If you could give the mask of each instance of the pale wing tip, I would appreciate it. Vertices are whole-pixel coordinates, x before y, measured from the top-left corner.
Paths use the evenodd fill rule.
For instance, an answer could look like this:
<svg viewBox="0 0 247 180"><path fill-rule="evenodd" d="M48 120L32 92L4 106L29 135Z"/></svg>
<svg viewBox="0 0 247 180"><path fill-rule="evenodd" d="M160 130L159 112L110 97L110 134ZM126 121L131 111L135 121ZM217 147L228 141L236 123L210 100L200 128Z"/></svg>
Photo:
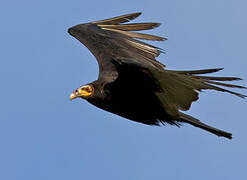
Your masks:
<svg viewBox="0 0 247 180"><path fill-rule="evenodd" d="M216 68L211 70L215 71L213 72L217 72L223 70L225 68ZM210 70L210 69L209 68L209 70Z"/></svg>
<svg viewBox="0 0 247 180"><path fill-rule="evenodd" d="M123 23L128 22L136 18L142 14L141 12L135 12L137 13L132 13L126 14L119 16L114 17L112 18L101 20L90 22L93 24L106 24L104 23L113 24L119 24Z"/></svg>
<svg viewBox="0 0 247 180"><path fill-rule="evenodd" d="M136 18L142 14L142 12L137 12L133 13L122 15L123 16L127 19L130 20L132 20Z"/></svg>
<svg viewBox="0 0 247 180"><path fill-rule="evenodd" d="M242 94L237 93L234 95L236 95L241 98L246 98L247 96Z"/></svg>
<svg viewBox="0 0 247 180"><path fill-rule="evenodd" d="M141 12L137 12L135 13L131 13L137 17L141 15L143 13Z"/></svg>
<svg viewBox="0 0 247 180"><path fill-rule="evenodd" d="M169 39L168 38L162 37L161 36L161 41L165 41Z"/></svg>
<svg viewBox="0 0 247 180"><path fill-rule="evenodd" d="M160 23L152 23L154 24L153 27L158 27L162 24Z"/></svg>
<svg viewBox="0 0 247 180"><path fill-rule="evenodd" d="M167 38L158 36L154 36L156 37L152 39L147 39L145 40L158 41L163 41L167 40Z"/></svg>

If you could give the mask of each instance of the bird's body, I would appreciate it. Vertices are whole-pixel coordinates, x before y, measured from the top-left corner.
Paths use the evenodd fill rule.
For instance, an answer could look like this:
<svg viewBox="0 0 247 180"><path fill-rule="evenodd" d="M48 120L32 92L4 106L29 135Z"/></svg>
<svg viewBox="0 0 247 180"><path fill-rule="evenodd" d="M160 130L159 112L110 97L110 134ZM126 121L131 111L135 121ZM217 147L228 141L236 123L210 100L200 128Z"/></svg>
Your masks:
<svg viewBox="0 0 247 180"><path fill-rule="evenodd" d="M198 100L198 92L204 89L211 89L230 93L243 98L244 95L224 89L218 86L238 88L245 88L237 85L222 83L222 81L226 81L239 80L239 78L233 77L218 77L204 76L200 74L204 74L216 72L222 69L211 69L188 71L178 71L166 70L164 65L159 62L155 59L161 53L160 49L140 41L136 39L155 40L161 41L166 39L157 36L133 32L131 31L137 31L151 29L161 25L158 23L145 23L123 24L137 17L141 13L134 13L113 18L75 26L68 30L70 34L76 38L88 48L97 59L99 66L99 73L98 80L77 89L71 94L71 99L78 97L82 97L94 105L100 108L134 121L150 125L168 124L180 126L181 123L188 123L201 128L217 135L231 138L231 134L209 126L190 116L180 112L189 109L193 101Z"/></svg>
<svg viewBox="0 0 247 180"><path fill-rule="evenodd" d="M138 122L140 122L151 125L158 125L159 123L158 119L161 119L161 116L163 116L162 120L163 119L169 120L168 116L165 118L165 113L162 107L157 98L153 93L155 86L150 86L152 80L144 76L142 77L138 77L138 73L135 71L136 78L134 78L131 77L134 75L134 72L127 71L128 75L123 77L119 76L119 78L115 81L102 86L100 81L97 81L92 84L97 91L99 91L99 95L93 97L88 99L89 102L100 108L119 115L131 120ZM139 80L141 81L136 81L137 77Z"/></svg>

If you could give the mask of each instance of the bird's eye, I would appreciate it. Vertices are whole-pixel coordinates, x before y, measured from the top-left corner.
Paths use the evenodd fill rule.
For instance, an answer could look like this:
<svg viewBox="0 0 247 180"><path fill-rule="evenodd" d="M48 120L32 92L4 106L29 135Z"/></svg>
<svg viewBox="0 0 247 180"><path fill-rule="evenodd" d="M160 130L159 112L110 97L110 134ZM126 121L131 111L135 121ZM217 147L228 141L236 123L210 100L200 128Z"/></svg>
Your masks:
<svg viewBox="0 0 247 180"><path fill-rule="evenodd" d="M88 92L91 92L93 90L91 88L87 87L84 89Z"/></svg>
<svg viewBox="0 0 247 180"><path fill-rule="evenodd" d="M76 88L75 93L78 93L78 89L77 90Z"/></svg>
<svg viewBox="0 0 247 180"><path fill-rule="evenodd" d="M81 90L89 92L89 93L93 91L93 89L91 87L87 86L83 87L82 86Z"/></svg>
<svg viewBox="0 0 247 180"><path fill-rule="evenodd" d="M83 87L79 89L82 91L85 91L86 89L87 88Z"/></svg>

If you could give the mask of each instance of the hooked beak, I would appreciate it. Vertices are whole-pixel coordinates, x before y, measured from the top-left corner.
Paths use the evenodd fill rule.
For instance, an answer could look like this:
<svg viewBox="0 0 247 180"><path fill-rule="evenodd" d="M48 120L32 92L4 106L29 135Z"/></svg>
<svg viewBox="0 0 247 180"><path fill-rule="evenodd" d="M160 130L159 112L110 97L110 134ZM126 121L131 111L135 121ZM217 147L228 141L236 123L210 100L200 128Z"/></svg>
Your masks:
<svg viewBox="0 0 247 180"><path fill-rule="evenodd" d="M75 93L71 93L70 96L70 100L72 100L78 97Z"/></svg>

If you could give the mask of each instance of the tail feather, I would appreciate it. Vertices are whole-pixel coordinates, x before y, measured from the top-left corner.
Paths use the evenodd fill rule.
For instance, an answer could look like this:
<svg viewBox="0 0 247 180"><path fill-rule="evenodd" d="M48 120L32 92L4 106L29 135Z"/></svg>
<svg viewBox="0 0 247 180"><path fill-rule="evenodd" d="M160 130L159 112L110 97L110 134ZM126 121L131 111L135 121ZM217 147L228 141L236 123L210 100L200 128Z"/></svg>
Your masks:
<svg viewBox="0 0 247 180"><path fill-rule="evenodd" d="M183 122L190 124L196 127L198 127L211 133L215 134L215 135L224 137L230 139L232 139L232 134L216 128L210 126L201 122L197 119L193 117L188 115L181 112L179 112L180 118L181 118L180 121Z"/></svg>

